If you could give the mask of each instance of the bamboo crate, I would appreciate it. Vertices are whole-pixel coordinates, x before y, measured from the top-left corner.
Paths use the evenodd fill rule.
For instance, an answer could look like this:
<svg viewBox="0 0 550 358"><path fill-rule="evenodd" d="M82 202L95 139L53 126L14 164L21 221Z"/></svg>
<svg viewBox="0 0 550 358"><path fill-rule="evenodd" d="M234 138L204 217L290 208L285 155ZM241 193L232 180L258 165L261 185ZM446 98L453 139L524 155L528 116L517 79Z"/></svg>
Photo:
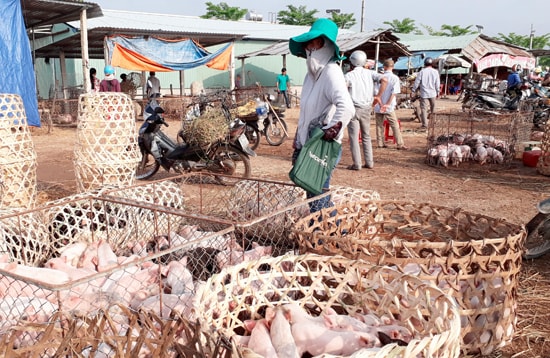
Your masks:
<svg viewBox="0 0 550 358"><path fill-rule="evenodd" d="M317 212L303 218L296 225L294 231L297 237L301 253L314 253L324 255L342 255L351 259L361 259L380 265L391 265L403 272L414 273L422 280L434 283L456 299L461 317L461 348L464 353L489 354L512 340L517 322L517 299L518 277L520 271L525 233L524 229L500 219L469 213L457 208L448 208L427 204L381 201L344 204Z"/></svg>
<svg viewBox="0 0 550 358"><path fill-rule="evenodd" d="M25 208L29 208L34 206L36 199L36 170L37 166L36 155L30 131L27 124L27 119L22 98L16 94L0 94L0 207Z"/></svg>
<svg viewBox="0 0 550 358"><path fill-rule="evenodd" d="M265 180L255 178L238 180L234 186L217 185L214 175L206 174L180 176L123 188L118 188L104 191L102 195L117 197L169 206L191 213L195 213L232 222L240 245L246 249L250 248L253 243L272 247L272 254L276 256L284 254L297 248L294 240L288 240L295 221L310 213L308 204L314 199L306 199L305 191L289 182ZM376 191L337 186L332 186L330 192L319 197L331 196L331 200L335 203L348 201L381 199Z"/></svg>
<svg viewBox="0 0 550 358"><path fill-rule="evenodd" d="M193 300L200 275L212 264L203 260L202 253L216 247L223 248L233 236L234 227L230 222L189 214L169 207L80 194L30 210L5 212L0 213L0 234L2 239L0 249L0 351L2 356L44 356L49 357L69 355L86 356L86 350L92 348L108 356L138 356L138 354L163 351L165 357L183 347L192 337L182 326L182 322L193 321ZM169 280L167 272L176 260L187 267L176 280ZM176 241L172 233L191 228L182 239ZM106 261L104 253L108 246L117 258ZM66 265L71 265L71 270L62 269ZM171 332L176 334L163 337Z"/></svg>
<svg viewBox="0 0 550 358"><path fill-rule="evenodd" d="M99 188L107 184L121 186L134 185L137 166L140 160L140 153L138 145L134 106L130 97L122 93L107 92L109 93L82 94L79 99L79 114L77 130L77 136L74 152L75 156L74 163L78 191L83 192Z"/></svg>
<svg viewBox="0 0 550 358"><path fill-rule="evenodd" d="M351 260L341 257L332 257L310 254L299 256L291 255L259 260L224 269L221 273L210 278L196 294L202 306L196 307L197 315L202 323L204 332L211 334L218 332L224 337L234 339L233 352L237 355L240 349L237 345L238 337L246 334L244 320L263 318L266 308L288 303L295 302L316 317L330 307L341 314L363 313L370 312L377 316L390 315L413 333L413 338L406 347L390 344L380 348L361 349L352 356L381 358L391 356L407 358L420 357L458 357L460 325L459 316L453 299L434 286L419 279L386 267L377 267L360 260Z"/></svg>
<svg viewBox="0 0 550 358"><path fill-rule="evenodd" d="M467 112L455 111L434 112L430 117L428 128L426 158L426 163L433 166L464 167L471 169L486 164L495 164L509 166L520 148L521 143L529 140L533 121L533 112L489 112L473 111ZM501 153L493 156L489 153L486 157L481 150L477 158L475 154L479 145L486 149L491 147ZM456 145L464 145L470 147L462 150L462 155L452 155Z"/></svg>

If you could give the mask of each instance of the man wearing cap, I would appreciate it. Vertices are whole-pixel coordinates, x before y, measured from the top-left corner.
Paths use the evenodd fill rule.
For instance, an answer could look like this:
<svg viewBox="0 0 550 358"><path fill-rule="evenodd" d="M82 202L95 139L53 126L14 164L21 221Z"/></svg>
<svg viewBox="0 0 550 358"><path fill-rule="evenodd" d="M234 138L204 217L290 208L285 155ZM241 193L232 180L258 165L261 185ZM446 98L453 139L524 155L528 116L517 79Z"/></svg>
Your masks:
<svg viewBox="0 0 550 358"><path fill-rule="evenodd" d="M387 82L387 78L378 73L365 68L367 57L365 52L359 50L353 52L350 56L350 61L352 68L345 76L349 92L355 107L355 115L348 125L348 135L350 144L350 148L353 164L347 167L348 170L360 170L361 167L371 169L374 167L372 145L370 133L370 123L372 106L375 99L374 94L374 82L380 82L381 87L377 93L384 93ZM361 152L358 141L359 133L361 136L362 149L365 159L365 164L362 165ZM379 103L381 97L376 97L376 103Z"/></svg>
<svg viewBox="0 0 550 358"><path fill-rule="evenodd" d="M349 94L343 72L336 62L345 59L341 56L336 40L338 32L338 27L334 22L326 18L321 18L315 21L308 32L290 39L289 48L292 54L306 59L307 73L304 80L301 94L299 119L293 146L294 150L293 157L294 163L303 145L308 141L311 130L318 126L325 131L323 139L329 141L335 140L340 143L344 134L344 130L355 113L355 109L351 98ZM324 207L331 207L330 197L325 197L310 204L310 211L317 211ZM329 191L330 174L324 186L325 191ZM308 198L314 197L313 193L307 193ZM336 163L342 155L340 150Z"/></svg>

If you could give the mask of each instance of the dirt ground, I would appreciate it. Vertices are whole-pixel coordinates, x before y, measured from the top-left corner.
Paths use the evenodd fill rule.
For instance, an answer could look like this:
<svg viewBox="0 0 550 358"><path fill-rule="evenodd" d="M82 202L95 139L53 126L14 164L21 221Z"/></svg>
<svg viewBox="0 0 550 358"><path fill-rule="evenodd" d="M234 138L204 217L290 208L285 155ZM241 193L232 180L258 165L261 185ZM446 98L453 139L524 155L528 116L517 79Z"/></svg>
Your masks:
<svg viewBox="0 0 550 358"><path fill-rule="evenodd" d="M348 138L344 139L342 159L334 173L333 184L376 190L384 200L408 201L451 207L460 207L468 211L506 220L519 225L525 224L536 212L536 203L550 195L550 178L537 173L536 168L524 166L521 160L515 159L509 167L471 165L455 168L432 167L425 164L426 150L426 132L416 131L420 123L412 120L412 109L398 110L398 116L401 120L405 143L411 150L399 152L390 142L385 149L374 148L375 169L363 169L359 171L351 171L344 169L352 163L350 155ZM550 292L550 254L538 260L524 263L522 275L522 285L519 289L519 306L518 329L514 341L494 357L550 357L550 332L548 324L549 313L548 306L542 304L540 309L534 308L533 292ZM76 187L73 165L73 154L76 128L54 127L50 134L45 128L34 129L32 133L38 160L38 184L40 201L52 200L75 193ZM253 177L288 181L288 173L291 167L292 140L287 140L279 147L270 146L263 137L257 151L258 156L252 159ZM298 116L298 108L292 108L285 113L290 133L294 133ZM438 109L458 108L455 95L437 101ZM180 126L179 119L169 119L170 126L167 133L175 133ZM375 135L373 122L371 129L373 140Z"/></svg>

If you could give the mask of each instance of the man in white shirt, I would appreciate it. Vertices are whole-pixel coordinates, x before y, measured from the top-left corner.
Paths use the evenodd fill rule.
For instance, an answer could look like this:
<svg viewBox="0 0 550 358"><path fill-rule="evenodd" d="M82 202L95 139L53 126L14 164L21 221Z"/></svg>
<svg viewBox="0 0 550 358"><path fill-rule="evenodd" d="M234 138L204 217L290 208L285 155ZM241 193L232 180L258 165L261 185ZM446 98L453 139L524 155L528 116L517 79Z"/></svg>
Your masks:
<svg viewBox="0 0 550 358"><path fill-rule="evenodd" d="M355 115L348 125L348 133L350 144L350 148L353 164L347 167L348 170L360 170L361 167L371 169L374 167L372 145L370 133L370 122L373 100L375 99L374 92L374 82L381 82L384 87L388 80L380 74L365 68L367 57L364 51L354 51L349 58L353 69L345 75L347 86L355 108ZM360 130L363 153L365 158L365 164L362 166L361 153L358 140Z"/></svg>
<svg viewBox="0 0 550 358"><path fill-rule="evenodd" d="M155 72L149 72L150 76L147 80L147 85L146 90L148 98L156 97L160 97L161 89L160 80L156 77Z"/></svg>
<svg viewBox="0 0 550 358"><path fill-rule="evenodd" d="M434 113L435 109L435 100L438 96L440 91L440 76L439 71L433 68L433 58L427 57L424 61L424 67L418 74L415 80L412 90L413 95L420 88L420 92L421 126L422 129L426 129L428 124L428 119L427 106L430 105L430 113Z"/></svg>

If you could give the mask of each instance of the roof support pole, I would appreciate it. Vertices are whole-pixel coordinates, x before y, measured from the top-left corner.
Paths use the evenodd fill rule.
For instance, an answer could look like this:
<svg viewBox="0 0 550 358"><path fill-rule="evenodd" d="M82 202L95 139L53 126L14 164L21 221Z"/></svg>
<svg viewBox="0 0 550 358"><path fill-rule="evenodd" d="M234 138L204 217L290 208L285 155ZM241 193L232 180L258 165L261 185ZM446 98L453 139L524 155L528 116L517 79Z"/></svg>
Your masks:
<svg viewBox="0 0 550 358"><path fill-rule="evenodd" d="M185 88L184 87L185 79L185 75L183 70L180 70L179 73L180 91L180 96L183 96L185 92L184 93Z"/></svg>
<svg viewBox="0 0 550 358"><path fill-rule="evenodd" d="M245 79L245 60L243 57L241 60L241 87L242 87L246 86Z"/></svg>
<svg viewBox="0 0 550 358"><path fill-rule="evenodd" d="M235 56L234 47L233 45L231 50L230 67L230 82L229 89L232 90L235 88Z"/></svg>
<svg viewBox="0 0 550 358"><path fill-rule="evenodd" d="M63 95L63 99L67 99L66 88L67 81L66 62L65 55L64 51L61 50L59 54L61 73L61 78L62 82L61 84L61 88Z"/></svg>
<svg viewBox="0 0 550 358"><path fill-rule="evenodd" d="M375 70L377 73L378 69L377 67L378 65L379 60L380 44L380 36L377 36L376 44L375 55Z"/></svg>
<svg viewBox="0 0 550 358"><path fill-rule="evenodd" d="M89 66L88 43L87 20L87 10L83 9L80 14L80 25L81 33L80 31L81 43L81 56L82 60L83 72L83 88L86 93L89 93L91 90L91 84L89 70L88 71Z"/></svg>

